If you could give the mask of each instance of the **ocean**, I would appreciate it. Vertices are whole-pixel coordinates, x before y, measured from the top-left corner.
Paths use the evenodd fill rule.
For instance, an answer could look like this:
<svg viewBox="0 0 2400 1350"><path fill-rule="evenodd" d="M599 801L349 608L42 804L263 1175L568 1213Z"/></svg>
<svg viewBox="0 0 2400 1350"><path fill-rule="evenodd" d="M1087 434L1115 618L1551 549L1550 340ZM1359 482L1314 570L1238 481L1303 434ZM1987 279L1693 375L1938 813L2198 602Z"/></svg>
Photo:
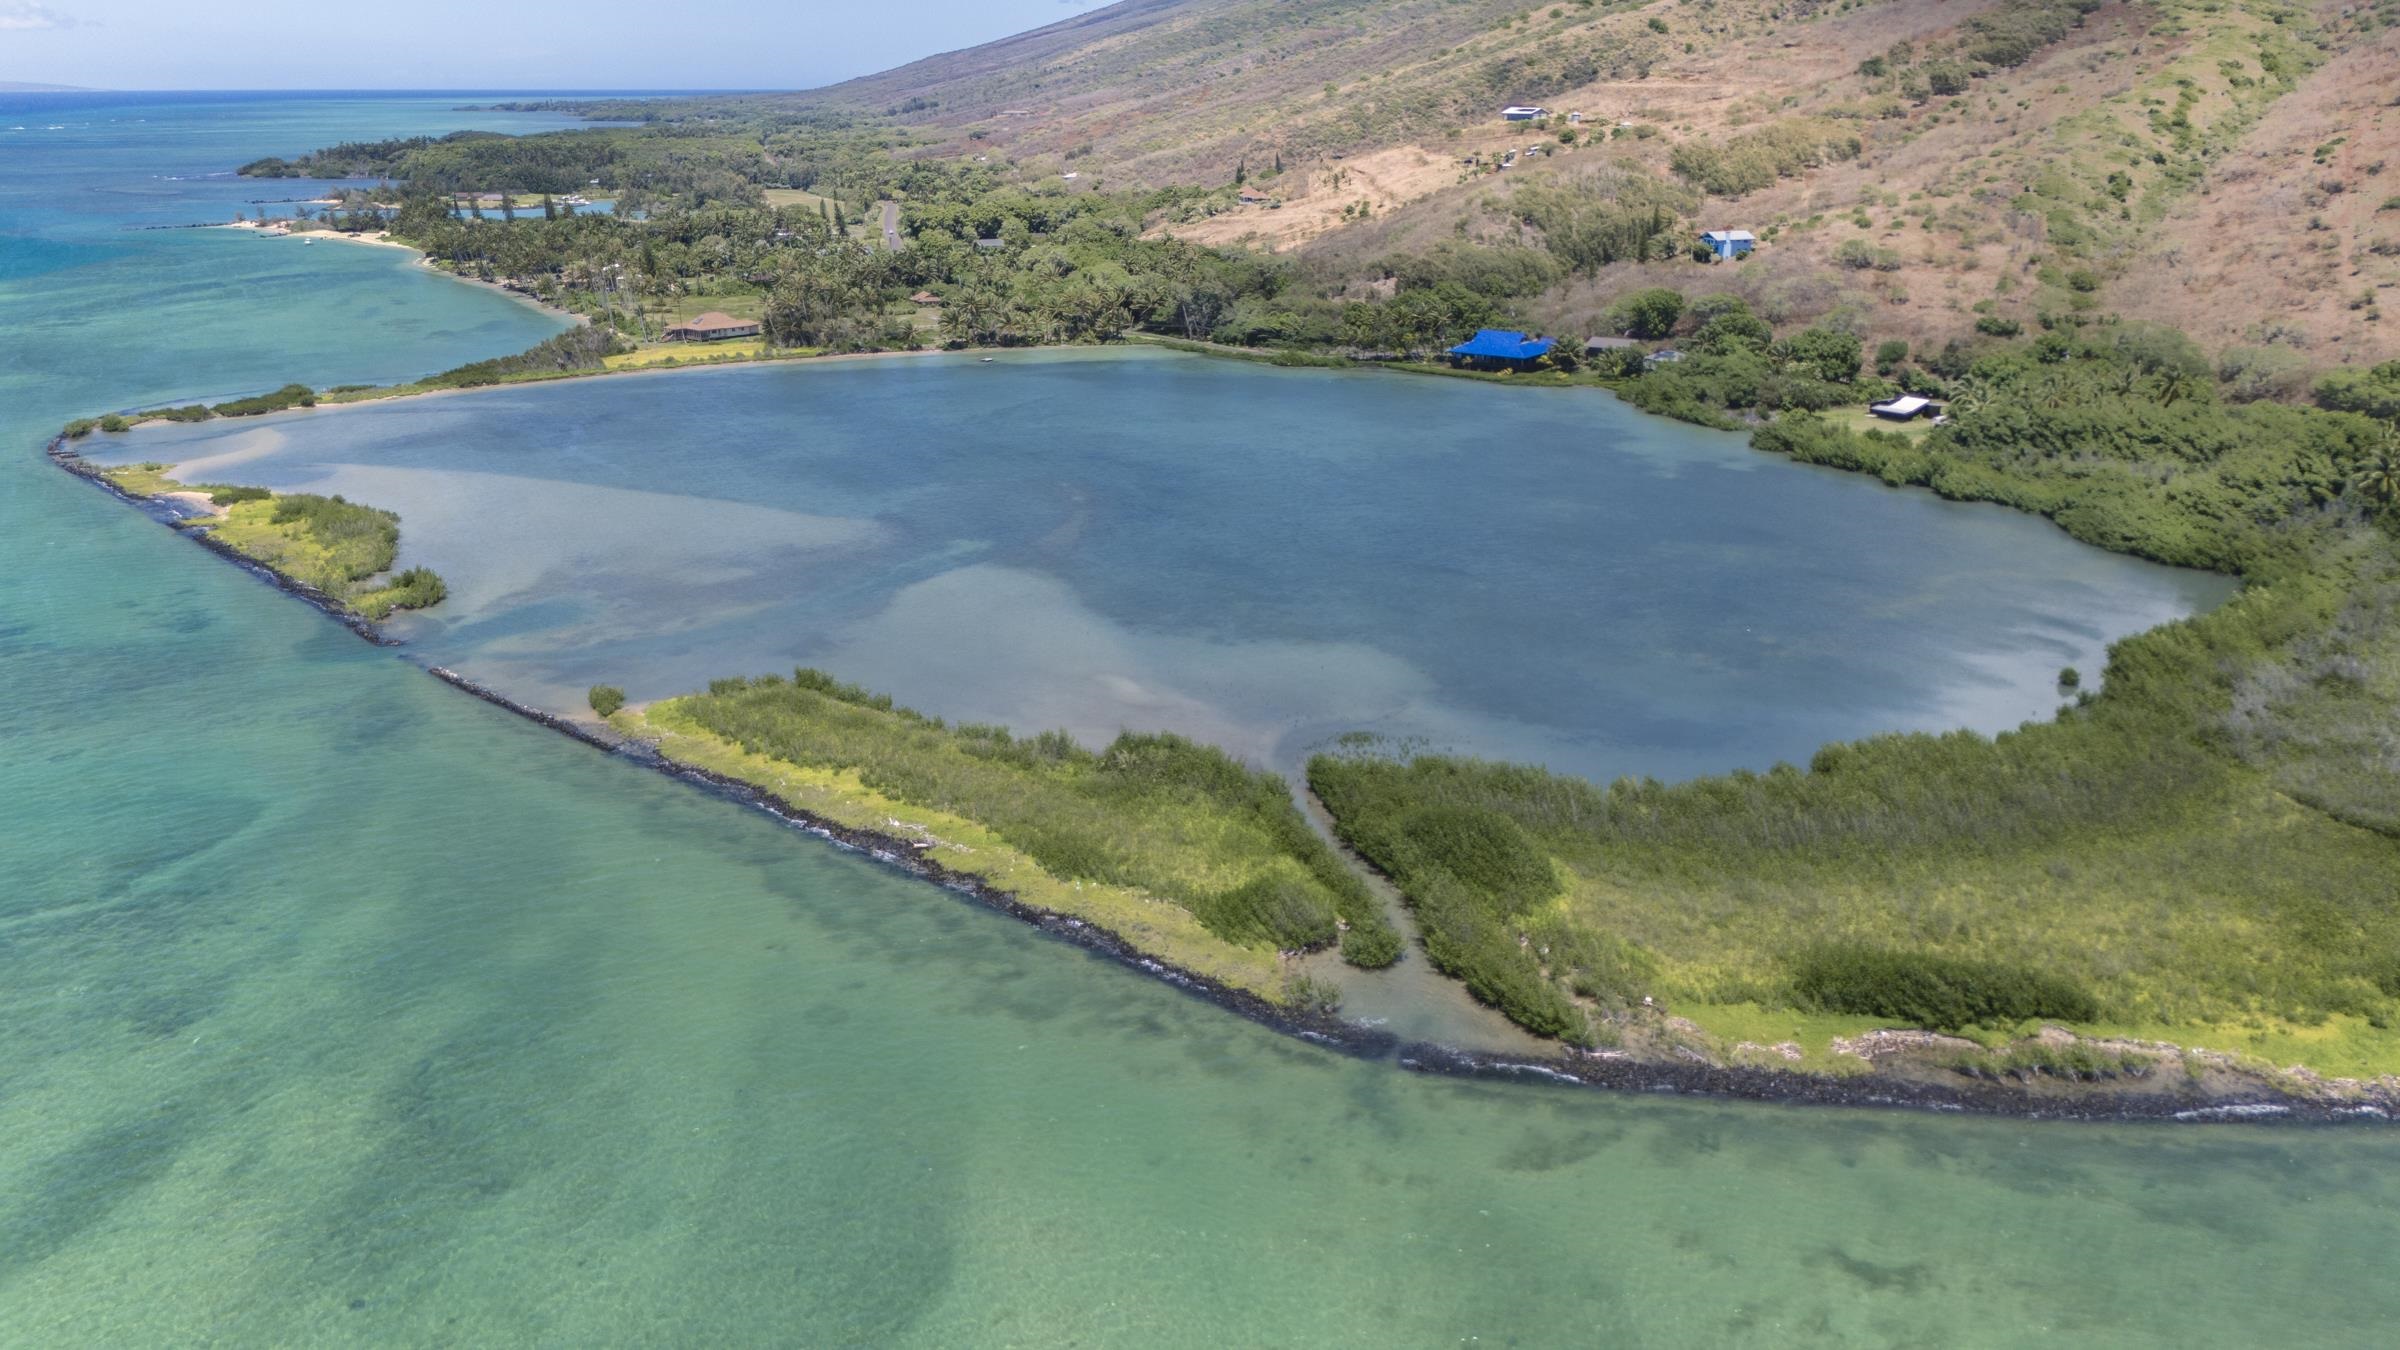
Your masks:
<svg viewBox="0 0 2400 1350"><path fill-rule="evenodd" d="M524 347L557 324L511 299L429 274L398 252L135 226L221 219L260 188L225 176L240 161L344 139L557 120L458 110L494 95L0 97L0 959L0 1343L32 1346L190 1344L1248 1345L2383 1344L2400 1318L2400 1138L2386 1128L2108 1127L1759 1106L1423 1076L1296 1043L953 897L467 698L43 462L41 445L67 416L279 386L392 380Z"/></svg>

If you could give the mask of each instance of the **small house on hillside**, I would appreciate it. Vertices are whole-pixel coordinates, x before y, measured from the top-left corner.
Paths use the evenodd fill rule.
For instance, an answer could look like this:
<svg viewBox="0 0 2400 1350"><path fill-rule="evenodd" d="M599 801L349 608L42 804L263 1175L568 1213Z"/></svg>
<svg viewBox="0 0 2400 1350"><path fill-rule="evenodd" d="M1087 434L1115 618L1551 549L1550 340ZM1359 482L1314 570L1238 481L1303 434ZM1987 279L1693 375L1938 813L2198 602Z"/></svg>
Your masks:
<svg viewBox="0 0 2400 1350"><path fill-rule="evenodd" d="M1587 356L1594 356L1605 352L1640 348L1645 345L1639 340L1627 337L1600 336L1588 338L1585 344L1585 352Z"/></svg>
<svg viewBox="0 0 2400 1350"><path fill-rule="evenodd" d="M1550 114L1546 108L1530 105L1511 105L1500 110L1504 121L1515 122L1529 122L1546 118Z"/></svg>
<svg viewBox="0 0 2400 1350"><path fill-rule="evenodd" d="M911 303L921 306L932 306L942 304L941 297L928 291L920 290L910 297Z"/></svg>
<svg viewBox="0 0 2400 1350"><path fill-rule="evenodd" d="M1645 364L1652 367L1678 363L1685 359L1685 355L1679 349L1665 348L1648 354L1645 358Z"/></svg>
<svg viewBox="0 0 2400 1350"><path fill-rule="evenodd" d="M1870 405L1869 410L1874 416L1892 421L1906 422L1923 415L1939 419L1943 412L1942 406L1923 396L1906 395Z"/></svg>
<svg viewBox="0 0 2400 1350"><path fill-rule="evenodd" d="M1720 260L1730 260L1747 254L1755 248L1756 238L1752 232L1745 230L1712 230L1703 233L1700 237L1703 244Z"/></svg>
<svg viewBox="0 0 2400 1350"><path fill-rule="evenodd" d="M1455 364L1478 369L1526 370L1550 353L1556 344L1551 339L1536 337L1514 330L1482 329L1467 341L1452 347L1448 353Z"/></svg>
<svg viewBox="0 0 2400 1350"><path fill-rule="evenodd" d="M758 336L762 330L756 320L741 320L720 312L711 311L669 327L664 332L668 341L709 341Z"/></svg>
<svg viewBox="0 0 2400 1350"><path fill-rule="evenodd" d="M1271 200L1269 195L1256 189L1246 187L1237 192L1237 199L1241 204L1248 205L1265 204Z"/></svg>

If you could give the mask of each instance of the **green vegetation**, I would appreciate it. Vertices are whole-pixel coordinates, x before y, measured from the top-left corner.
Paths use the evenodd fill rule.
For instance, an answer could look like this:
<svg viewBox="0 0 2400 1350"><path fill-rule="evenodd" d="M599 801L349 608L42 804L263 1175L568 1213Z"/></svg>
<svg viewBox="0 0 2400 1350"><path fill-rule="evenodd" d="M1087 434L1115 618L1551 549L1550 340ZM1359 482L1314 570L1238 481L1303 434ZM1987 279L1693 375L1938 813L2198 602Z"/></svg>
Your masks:
<svg viewBox="0 0 2400 1350"><path fill-rule="evenodd" d="M2159 1068L2156 1056L2137 1050L2097 1047L2079 1043L2055 1044L2030 1040L1998 1051L1970 1051L1953 1056L1947 1066L1957 1073L1988 1080L2026 1082L2041 1078L2081 1083L2095 1083L2147 1078Z"/></svg>
<svg viewBox="0 0 2400 1350"><path fill-rule="evenodd" d="M350 598L351 607L368 619L382 620L395 610L431 608L447 597L446 583L432 570L422 567L414 567L398 572L387 586L353 594Z"/></svg>
<svg viewBox="0 0 2400 1350"><path fill-rule="evenodd" d="M1043 148L1046 129L994 123L995 111L1159 70L1161 31L1136 14L1040 41L1060 59L1041 74L958 69L879 107L736 98L583 106L644 124L515 139L481 133L339 147L245 172L396 177L401 187L345 195L334 228L389 227L461 275L508 282L594 321L530 352L361 396L569 375L655 362L832 350L1108 340L1127 332L1290 364L1419 357L1478 327L1595 324L1685 353L1655 366L1634 350L1510 382L1606 381L1638 408L1720 427L1755 427L1759 449L2040 514L2100 547L2243 576L2250 589L2221 611L2119 643L2102 678L2062 671L2059 719L1999 736L1895 736L1824 748L1806 769L1601 787L1513 766L1345 753L1309 766L1342 836L1402 887L1432 962L1533 1030L1602 1041L1643 997L1664 998L1708 1027L1892 1019L1955 1028L2050 1018L2400 1068L2400 774L2389 731L2400 703L2400 362L2315 379L2315 410L2289 406L2316 376L2271 330L2211 361L2176 333L2110 315L2103 299L2155 226L2334 45L2281 0L2181 0L2116 22L2137 39L2124 81L2045 122L2007 74L2071 35L2097 0L2012 0L1859 63L1865 98L1754 97L1701 126L1615 128L1608 154L1531 155L1476 199L1342 213L1342 239L1277 257L1161 236L1235 207L1230 182L1303 197L1301 159L1485 119L1489 106L1647 74L1656 60L1744 22L1526 8L1405 1L1382 7L1387 30L1442 58L1347 89L1319 78L1306 25L1272 5L1230 13L1175 68L1233 114L1179 113L1178 140L1234 137L1222 164L1139 146L1140 173L1089 142ZM1064 739L946 727L806 672L796 681L733 682L637 715L600 686L594 711L865 829L903 813L938 824L952 861L1243 987L1313 1006L1324 991L1285 981L1271 953L1333 941L1358 965L1397 959L1400 940L1264 777L1174 738L1128 737L1095 756ZM1965 126L1994 137L1991 154L1945 155L1912 194L1870 186L1830 212L1859 233L1783 253L1822 222L1760 218L1764 262L1708 273L1747 298L1672 289L1702 196L1751 194L1818 167ZM377 526L276 501L232 500L220 533L357 588ZM642 345L668 321L712 307L762 321L763 338L699 352ZM68 435L305 404L297 385L263 398L70 423ZM1876 427L1858 409L1904 390L1944 401L1950 424ZM597 184L620 212L576 216L536 197ZM1253 143L1259 106L1283 108L1272 169ZM1988 1071L2074 1077L2089 1066L2025 1059ZM439 598L439 580L407 573L379 595ZM898 202L905 248L882 248L879 201ZM474 219L457 192L497 193L503 220ZM1939 321L1921 268L1948 271Z"/></svg>
<svg viewBox="0 0 2400 1350"><path fill-rule="evenodd" d="M258 504L264 517L256 522L305 543L310 552L303 561L296 557L286 572L330 592L390 568L397 552L398 515L350 502L338 495L273 494Z"/></svg>
<svg viewBox="0 0 2400 1350"><path fill-rule="evenodd" d="M292 160L271 157L243 165L238 172L251 177L399 179L422 191L521 194L523 210L542 213L541 197L598 191L614 194L623 210L669 194L704 204L720 200L756 201L757 181L769 172L769 146L735 128L691 125L664 136L638 128L594 128L523 137L477 131L332 146ZM890 141L883 135L852 136L826 126L811 136L861 150L879 149Z"/></svg>
<svg viewBox="0 0 2400 1350"><path fill-rule="evenodd" d="M1643 410L1705 425L1728 427L1739 425L1735 414L1784 410L1819 410L1862 404L1898 391L1887 379L1859 375L1864 346L1858 336L1844 329L1811 327L1782 339L1738 297L1727 294L1704 296L1687 304L1676 291L1658 287L1621 300L1615 320L1630 333L1656 339L1674 332L1680 320L1692 330L1681 345L1683 361L1650 367L1639 350L1614 353L1619 396Z"/></svg>
<svg viewBox="0 0 2400 1350"><path fill-rule="evenodd" d="M1611 310L1610 321L1623 335L1646 340L1664 339L1672 333L1685 308L1685 297L1678 291L1663 287L1642 290L1620 300Z"/></svg>
<svg viewBox="0 0 2400 1350"><path fill-rule="evenodd" d="M595 685L588 691L587 702L593 712L603 719L611 717L625 705L625 695L621 688L608 685Z"/></svg>
<svg viewBox="0 0 2400 1350"><path fill-rule="evenodd" d="M518 354L463 365L416 382L412 388L425 389L478 387L521 379L594 372L603 369L609 356L631 351L631 347L612 331L585 326L571 329Z"/></svg>
<svg viewBox="0 0 2400 1350"><path fill-rule="evenodd" d="M1434 801L1408 805L1377 794L1385 782L1360 773L1361 761L1320 756L1309 765L1310 787L1335 815L1342 839L1401 886L1416 917L1426 955L1438 970L1462 981L1475 996L1536 1033L1581 1043L1591 1038L1586 1017L1551 979L1520 933L1528 916L1557 893L1560 884L1549 860L1510 816L1469 803ZM1587 975L1597 981L1621 974L1602 957Z"/></svg>
<svg viewBox="0 0 2400 1350"><path fill-rule="evenodd" d="M2330 372L2317 383L2314 395L2318 406L2331 410L2357 413L2388 422L2400 421L2400 361L2390 361L2367 369L2345 368Z"/></svg>
<svg viewBox="0 0 2400 1350"><path fill-rule="evenodd" d="M317 397L313 390L303 384L290 384L270 393L213 405L210 411L213 415L223 417L251 416L316 405Z"/></svg>
<svg viewBox="0 0 2400 1350"><path fill-rule="evenodd" d="M2219 402L2178 334L2130 325L2085 337L1944 354L1916 377L1947 386L1956 422L1920 437L1848 430L1806 414L1787 414L1757 431L1760 448L2048 515L2079 537L2123 552L2243 574L2250 588L2220 610L2119 642L2099 691L2081 690L2055 721L2002 734L1896 735L1825 747L1810 764L1667 785L1629 779L1603 787L1532 768L1428 756L1401 762L1355 751L1312 761L1308 774L1343 837L1402 886L1443 966L1525 1026L1547 1032L1645 994L1700 1008L1750 1004L1879 1017L1924 1027L2010 1026L2036 1019L2169 1027L2186 1044L2236 1044L2340 1021L2348 1060L2400 1068L2400 776L2388 739L2400 692L2400 509L2374 485L2390 431L2361 415ZM1780 358L1841 365L1857 352L1810 346Z"/></svg>
<svg viewBox="0 0 2400 1350"><path fill-rule="evenodd" d="M446 583L430 569L412 566L375 585L373 579L391 569L397 554L399 517L394 513L350 502L338 495L280 494L250 486L204 485L193 489L166 476L167 466L153 462L105 470L105 477L126 491L148 497L195 490L206 495L218 514L183 522L185 528L207 530L216 541L290 579L317 589L366 619L382 620L396 610L429 608L447 597Z"/></svg>
<svg viewBox="0 0 2400 1350"><path fill-rule="evenodd" d="M1684 245L1683 221L1696 206L1695 195L1642 171L1621 170L1520 182L1510 199L1511 210L1540 231L1545 246L1568 271L1586 274L1618 261L1644 261L1674 256Z"/></svg>
<svg viewBox="0 0 2400 1350"><path fill-rule="evenodd" d="M1123 888L1176 905L1221 943L1264 951L1316 949L1332 945L1346 926L1343 955L1358 964L1389 964L1400 947L1372 893L1308 827L1279 777L1244 767L1221 752L1171 735L1125 734L1095 754L1059 731L1021 739L998 727L947 725L805 668L790 677L717 680L706 693L672 701L670 717L773 763L850 775L871 794L908 807L940 810L988 829L1058 882Z"/></svg>
<svg viewBox="0 0 2400 1350"><path fill-rule="evenodd" d="M1678 146L1671 157L1675 174L1712 195L1732 197L1769 187L1779 178L1796 176L1821 164L1856 158L1865 146L1856 131L1823 118L1793 118L1738 134L1719 146L1693 140Z"/></svg>
<svg viewBox="0 0 2400 1350"><path fill-rule="evenodd" d="M2002 1027L2037 1018L2092 1022L2100 1013L2091 995L2058 976L2012 966L1920 952L1897 952L1860 948L1827 947L1801 952L1791 962L1792 997L1801 1007L1819 1011L1867 1015L1921 1028L1951 1031L1980 1026Z"/></svg>
<svg viewBox="0 0 2400 1350"><path fill-rule="evenodd" d="M409 190L389 223L393 233L464 276L510 280L629 339L655 339L675 317L711 307L757 316L769 347L852 351L919 347L930 337L958 344L993 345L1106 339L1129 327L1217 340L1273 340L1303 335L1276 300L1290 285L1289 268L1266 259L1142 236L1148 222L1199 199L1225 196L1221 190L1116 194L1035 192L1005 185L981 167L882 161L847 166L852 193L909 196L902 222L909 246L895 251L851 235L847 222L802 206L772 207L724 201L701 207L662 198L641 217L593 214L494 222L455 215L444 198ZM929 289L944 299L935 321L907 298ZM580 346L551 355L585 361L609 354Z"/></svg>

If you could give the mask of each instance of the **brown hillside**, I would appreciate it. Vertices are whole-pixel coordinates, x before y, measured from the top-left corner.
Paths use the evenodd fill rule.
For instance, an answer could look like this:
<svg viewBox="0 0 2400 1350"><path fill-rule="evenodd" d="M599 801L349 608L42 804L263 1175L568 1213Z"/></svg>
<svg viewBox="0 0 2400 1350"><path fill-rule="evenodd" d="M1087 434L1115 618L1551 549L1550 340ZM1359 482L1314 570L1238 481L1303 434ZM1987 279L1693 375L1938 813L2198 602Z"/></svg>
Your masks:
<svg viewBox="0 0 2400 1350"><path fill-rule="evenodd" d="M1750 262L1712 267L1682 259L1588 267L1518 305L1525 320L1562 332L1599 328L1613 299L1647 285L1740 293L1778 323L1830 320L1922 345L1998 329L2147 317L2183 326L2213 346L2264 345L2287 392L2303 367L2393 356L2400 328L2366 298L2400 278L2400 175L2400 109L2400 0L2299 9L2275 0L1664 0L1544 4L1442 0L1129 0L1012 39L923 61L809 96L906 121L931 143L921 153L986 155L1038 183L1072 170L1084 188L1244 181L1258 201L1164 228L1198 241L1300 251L1332 292L1377 284L1385 258L1455 239L1547 246L1523 205L1534 188L1691 204L1681 228L1744 227L1763 237ZM1560 115L1533 125L1501 123L1499 106L1537 101Z"/></svg>
<svg viewBox="0 0 2400 1350"><path fill-rule="evenodd" d="M2183 209L2162 222L2157 238L2116 287L2113 297L2123 309L2177 324L2209 346L2277 346L2318 362L2372 363L2400 357L2400 154L2400 30L2387 29L2329 60L2267 114L2238 150L2219 164Z"/></svg>

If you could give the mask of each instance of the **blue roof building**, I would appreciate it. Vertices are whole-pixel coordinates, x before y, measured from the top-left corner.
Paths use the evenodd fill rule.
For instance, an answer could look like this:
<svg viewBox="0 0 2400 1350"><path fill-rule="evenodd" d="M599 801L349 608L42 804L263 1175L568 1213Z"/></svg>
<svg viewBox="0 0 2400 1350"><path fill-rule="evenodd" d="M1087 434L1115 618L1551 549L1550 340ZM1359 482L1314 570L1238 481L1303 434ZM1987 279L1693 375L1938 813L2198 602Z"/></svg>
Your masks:
<svg viewBox="0 0 2400 1350"><path fill-rule="evenodd" d="M1751 252L1755 245L1756 237L1752 232L1745 230L1711 230L1701 234L1701 240L1719 260L1729 260Z"/></svg>
<svg viewBox="0 0 2400 1350"><path fill-rule="evenodd" d="M1463 363L1492 363L1510 367L1527 366L1549 354L1555 345L1551 339L1535 337L1513 330L1482 329L1469 340L1449 349L1449 355Z"/></svg>

